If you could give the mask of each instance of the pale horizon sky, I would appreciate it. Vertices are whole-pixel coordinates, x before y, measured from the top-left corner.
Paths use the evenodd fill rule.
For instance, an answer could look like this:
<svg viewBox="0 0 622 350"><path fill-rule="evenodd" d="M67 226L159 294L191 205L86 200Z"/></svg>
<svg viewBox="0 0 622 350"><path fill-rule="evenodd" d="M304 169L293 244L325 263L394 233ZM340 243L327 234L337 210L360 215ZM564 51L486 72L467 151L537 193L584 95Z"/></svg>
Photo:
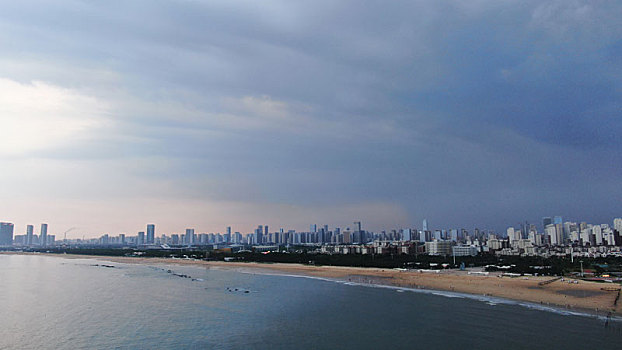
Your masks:
<svg viewBox="0 0 622 350"><path fill-rule="evenodd" d="M611 224L614 217L622 217L622 3L614 1L548 0L530 1L273 1L27 1L1 3L0 9L0 221L14 222L16 234L25 232L27 224L49 223L51 235L76 227L67 237L134 234L153 221L160 233L181 233L188 226L199 232L224 232L226 226L245 233L260 225L307 231L310 224L346 227L359 220L368 231L420 226L425 217L434 229L477 228L501 231L525 221L539 225L543 216L560 215L569 220Z"/></svg>

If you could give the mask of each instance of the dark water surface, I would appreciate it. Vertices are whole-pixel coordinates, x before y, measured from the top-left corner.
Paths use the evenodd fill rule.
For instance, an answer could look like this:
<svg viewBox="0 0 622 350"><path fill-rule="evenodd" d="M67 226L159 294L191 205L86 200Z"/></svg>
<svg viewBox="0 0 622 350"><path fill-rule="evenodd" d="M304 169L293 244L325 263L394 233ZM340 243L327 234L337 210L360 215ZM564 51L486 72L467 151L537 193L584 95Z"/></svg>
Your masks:
<svg viewBox="0 0 622 350"><path fill-rule="evenodd" d="M39 256L0 255L0 349L384 349L524 349L543 348L566 349L622 349L622 336L616 325L605 329L603 319L544 311L518 305L496 304L469 299L361 286L313 279L246 273L197 267L132 265L85 259L69 259Z"/></svg>

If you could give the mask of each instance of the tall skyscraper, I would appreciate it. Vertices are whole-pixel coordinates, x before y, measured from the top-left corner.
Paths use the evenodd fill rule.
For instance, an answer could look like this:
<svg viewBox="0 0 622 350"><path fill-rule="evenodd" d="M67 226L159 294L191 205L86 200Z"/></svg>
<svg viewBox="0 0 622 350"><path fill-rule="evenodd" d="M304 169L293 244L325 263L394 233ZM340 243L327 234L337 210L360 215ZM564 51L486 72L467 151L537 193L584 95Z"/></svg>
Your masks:
<svg viewBox="0 0 622 350"><path fill-rule="evenodd" d="M258 245L261 245L263 241L263 227L262 225L258 225L257 229L255 231L254 239L254 243Z"/></svg>
<svg viewBox="0 0 622 350"><path fill-rule="evenodd" d="M44 223L42 225L41 223L40 240L40 245L44 247L47 246L47 236L48 224Z"/></svg>
<svg viewBox="0 0 622 350"><path fill-rule="evenodd" d="M553 221L551 217L543 217L542 221L543 223L543 229L546 229L547 226L553 223Z"/></svg>
<svg viewBox="0 0 622 350"><path fill-rule="evenodd" d="M553 224L557 225L558 224L563 224L563 221L561 216L555 216L553 220Z"/></svg>
<svg viewBox="0 0 622 350"><path fill-rule="evenodd" d="M424 219L423 221L423 225L422 229L423 231L427 231L429 230L428 228L428 224L427 219Z"/></svg>
<svg viewBox="0 0 622 350"><path fill-rule="evenodd" d="M552 224L550 224L545 227L545 236L547 237L548 241L551 245L558 245L562 244L561 239L561 234L558 234L556 225Z"/></svg>
<svg viewBox="0 0 622 350"><path fill-rule="evenodd" d="M0 222L0 245L4 245L9 246L13 244L13 238L14 224L10 223L2 222Z"/></svg>
<svg viewBox="0 0 622 350"><path fill-rule="evenodd" d="M412 240L411 235L411 229L403 229L402 232L402 240L405 241L410 241Z"/></svg>
<svg viewBox="0 0 622 350"><path fill-rule="evenodd" d="M229 225L226 229L226 232L224 236L225 243L231 243L233 238L232 235L231 228Z"/></svg>
<svg viewBox="0 0 622 350"><path fill-rule="evenodd" d="M317 224L311 224L310 227L310 232L314 232L313 233L317 232Z"/></svg>
<svg viewBox="0 0 622 350"><path fill-rule="evenodd" d="M144 245L145 243L145 232L141 231L142 232L138 232L137 237L137 245Z"/></svg>
<svg viewBox="0 0 622 350"><path fill-rule="evenodd" d="M353 223L354 225L354 231L352 234L352 243L364 243L365 239L364 240L364 235L361 229L361 221L357 221Z"/></svg>
<svg viewBox="0 0 622 350"><path fill-rule="evenodd" d="M186 239L186 244L190 245L194 244L194 229L192 229L188 228L187 230L186 228L185 241Z"/></svg>
<svg viewBox="0 0 622 350"><path fill-rule="evenodd" d="M33 235L34 231L34 226L32 225L27 225L26 241L26 245L28 246L32 246Z"/></svg>
<svg viewBox="0 0 622 350"><path fill-rule="evenodd" d="M147 232L146 236L147 244L154 244L155 242L155 225L153 224L148 224L147 227Z"/></svg>

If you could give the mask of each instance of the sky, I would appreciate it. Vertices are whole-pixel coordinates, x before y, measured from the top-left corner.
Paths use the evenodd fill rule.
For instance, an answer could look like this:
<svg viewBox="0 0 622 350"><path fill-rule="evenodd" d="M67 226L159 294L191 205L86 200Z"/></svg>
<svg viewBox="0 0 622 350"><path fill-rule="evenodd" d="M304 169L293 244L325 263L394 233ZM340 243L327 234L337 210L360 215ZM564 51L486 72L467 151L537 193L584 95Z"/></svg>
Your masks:
<svg viewBox="0 0 622 350"><path fill-rule="evenodd" d="M75 238L144 231L146 223L156 223L158 233L180 233L189 226L198 232L250 231L258 225L307 231L310 224L346 227L360 220L364 229L376 231L407 227L420 228L425 217L432 229L467 228L501 230L524 221L540 224L543 216L561 215L564 219L609 224L622 214L622 7L621 1L476 0L472 1L201 1L197 0L75 1L22 1L0 3L0 221L15 222L17 235L25 232L27 224L49 223L50 233Z"/></svg>

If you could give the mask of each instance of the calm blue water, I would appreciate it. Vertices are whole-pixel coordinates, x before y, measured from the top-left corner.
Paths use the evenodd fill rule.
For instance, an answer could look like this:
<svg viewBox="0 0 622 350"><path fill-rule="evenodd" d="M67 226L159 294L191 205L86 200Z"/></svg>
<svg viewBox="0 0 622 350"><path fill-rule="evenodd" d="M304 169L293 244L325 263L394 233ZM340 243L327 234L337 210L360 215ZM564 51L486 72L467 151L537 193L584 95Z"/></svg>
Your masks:
<svg viewBox="0 0 622 350"><path fill-rule="evenodd" d="M535 348L578 349L622 349L622 333L611 328L605 329L602 320L581 316L565 315L513 305L491 305L482 301L361 286L312 279L244 273L195 267L133 265L83 259L68 259L38 256L0 255L0 349L329 349L374 349L383 348L416 349L442 348L447 349L520 349ZM93 264L110 264L116 268L101 267ZM180 277L173 273L188 275L195 279Z"/></svg>

